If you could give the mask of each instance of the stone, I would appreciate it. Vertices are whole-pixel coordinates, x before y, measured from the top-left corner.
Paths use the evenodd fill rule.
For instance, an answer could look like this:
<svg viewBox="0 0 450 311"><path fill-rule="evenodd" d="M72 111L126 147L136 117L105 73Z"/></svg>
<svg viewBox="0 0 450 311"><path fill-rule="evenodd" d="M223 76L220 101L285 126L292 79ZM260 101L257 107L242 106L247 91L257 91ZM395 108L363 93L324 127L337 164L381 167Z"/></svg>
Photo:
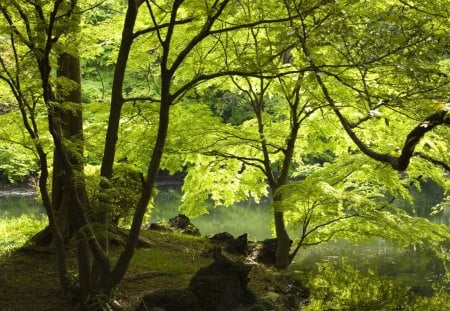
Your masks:
<svg viewBox="0 0 450 311"><path fill-rule="evenodd" d="M213 242L226 242L234 239L234 236L227 232L223 232L215 234L208 239Z"/></svg>
<svg viewBox="0 0 450 311"><path fill-rule="evenodd" d="M170 229L166 226L160 222L155 222L157 223L151 223L147 228L146 226L145 230L165 231L170 231Z"/></svg>
<svg viewBox="0 0 450 311"><path fill-rule="evenodd" d="M189 288L197 298L201 310L208 311L231 311L242 305L251 305L255 300L253 293L247 287L249 280L248 275L251 269L251 267L240 262L236 262L232 261L221 254L220 248L214 250L214 262L207 266L200 269L192 279Z"/></svg>
<svg viewBox="0 0 450 311"><path fill-rule="evenodd" d="M169 229L173 229L178 231L182 233L196 236L200 236L200 230L191 223L189 218L185 215L184 214L180 214L168 220L169 228Z"/></svg>
<svg viewBox="0 0 450 311"><path fill-rule="evenodd" d="M277 241L276 237L271 239L267 239L261 242L258 242L256 246L253 248L252 253L250 257L255 261L269 266L273 266L276 261ZM291 239L290 244L292 245L293 241Z"/></svg>
<svg viewBox="0 0 450 311"><path fill-rule="evenodd" d="M174 228L176 229L183 230L187 228L190 223L190 219L185 215L184 214L180 214L168 220L169 224L169 226Z"/></svg>
<svg viewBox="0 0 450 311"><path fill-rule="evenodd" d="M237 255L247 255L248 253L248 237L247 233L246 233L234 239L228 240L226 244L225 250L229 253Z"/></svg>
<svg viewBox="0 0 450 311"><path fill-rule="evenodd" d="M192 224L189 224L182 232L182 233L197 236L201 236L200 230Z"/></svg>

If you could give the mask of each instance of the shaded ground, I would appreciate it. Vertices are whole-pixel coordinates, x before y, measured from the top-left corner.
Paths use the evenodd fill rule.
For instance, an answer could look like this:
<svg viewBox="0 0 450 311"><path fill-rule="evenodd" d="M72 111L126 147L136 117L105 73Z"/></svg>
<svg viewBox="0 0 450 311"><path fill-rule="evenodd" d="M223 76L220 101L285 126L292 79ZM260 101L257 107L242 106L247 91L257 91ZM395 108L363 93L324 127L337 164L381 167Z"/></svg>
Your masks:
<svg viewBox="0 0 450 311"><path fill-rule="evenodd" d="M200 254L207 249L209 242L205 239L200 239L178 234L157 232L144 232L145 238L150 241L152 247L137 250L127 274L115 293L115 298L125 310L133 310L143 295L154 290L164 288L182 288L187 286L191 278L199 268L210 263L213 259ZM57 259L53 251L46 249L22 248L0 259L0 310L74 310L74 306L67 302L59 293L59 287L55 264ZM118 253L120 249L116 247L112 249L112 253ZM73 263L71 269L75 271Z"/></svg>
<svg viewBox="0 0 450 311"><path fill-rule="evenodd" d="M144 231L141 236L150 242L151 247L138 249L133 259L128 273L115 292L115 299L124 310L134 310L144 295L160 289L185 289L198 269L209 264L213 261L210 250L212 246L208 239L166 232ZM75 310L75 307L60 296L55 264L55 253L48 249L23 248L0 258L0 310L4 311L27 310L39 311L44 310ZM275 287L284 288L289 286L289 282L282 276L276 272L262 267L254 267L251 275L250 288L261 301L266 299L273 303L278 299L282 299L279 294L275 294ZM119 247L112 248L112 254L120 252ZM72 270L76 271L74 266L72 262ZM280 304L280 310L285 310Z"/></svg>

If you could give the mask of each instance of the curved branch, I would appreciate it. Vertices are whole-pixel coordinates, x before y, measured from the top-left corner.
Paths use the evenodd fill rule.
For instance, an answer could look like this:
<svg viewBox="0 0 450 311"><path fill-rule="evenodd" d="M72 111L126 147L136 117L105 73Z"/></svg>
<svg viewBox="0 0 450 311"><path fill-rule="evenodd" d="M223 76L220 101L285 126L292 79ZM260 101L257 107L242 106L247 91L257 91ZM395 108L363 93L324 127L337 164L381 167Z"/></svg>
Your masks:
<svg viewBox="0 0 450 311"><path fill-rule="evenodd" d="M239 156L232 154L216 151L212 151L203 153L204 155L213 156L217 156L223 158L230 159L234 159L240 161L245 164L258 168L260 170L266 175L266 169L264 166L264 161L260 159L251 157L247 157Z"/></svg>
<svg viewBox="0 0 450 311"><path fill-rule="evenodd" d="M440 166L446 170L450 172L450 164L447 163L441 160L436 159L430 156L419 152L415 152L413 156L416 156L428 161L438 166Z"/></svg>
<svg viewBox="0 0 450 311"><path fill-rule="evenodd" d="M313 69L316 79L325 98L331 108L338 118L345 131L360 150L362 152L374 160L390 164L393 169L400 171L406 170L414 153L415 148L417 144L423 136L434 128L439 125L450 125L450 118L448 115L448 108L444 107L444 108L430 115L417 125L407 136L400 155L397 157L390 154L380 153L373 150L361 140L353 130L352 125L343 115L338 108L335 101L331 95L321 75L320 70L314 61L303 37L300 41L302 50L309 61L310 65Z"/></svg>
<svg viewBox="0 0 450 311"><path fill-rule="evenodd" d="M423 136L437 126L442 125L450 125L450 119L447 115L449 110L443 109L432 114L426 118L418 125L408 134L401 153L397 160L398 168L393 168L400 170L404 170L408 167L410 160L414 154L414 150L417 144Z"/></svg>

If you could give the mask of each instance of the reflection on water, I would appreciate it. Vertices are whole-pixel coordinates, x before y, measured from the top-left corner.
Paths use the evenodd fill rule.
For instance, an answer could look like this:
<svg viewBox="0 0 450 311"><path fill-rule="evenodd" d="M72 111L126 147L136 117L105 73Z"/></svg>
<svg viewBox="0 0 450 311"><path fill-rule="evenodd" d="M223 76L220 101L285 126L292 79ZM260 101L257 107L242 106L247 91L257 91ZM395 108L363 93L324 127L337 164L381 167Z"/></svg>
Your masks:
<svg viewBox="0 0 450 311"><path fill-rule="evenodd" d="M317 263L340 262L344 257L350 265L357 267L361 271L370 271L380 277L395 277L400 284L409 286L417 293L428 296L431 292L435 283L443 280L445 275L445 268L442 262L433 252L426 248L412 247L408 249L401 249L394 245L383 240L378 240L370 243L368 242L356 245L342 241L315 246L307 249L297 256L292 268L299 272L306 273L317 272Z"/></svg>
<svg viewBox="0 0 450 311"><path fill-rule="evenodd" d="M271 237L270 225L271 217L267 204L256 204L253 202L243 202L230 207L222 207L214 208L211 203L208 208L208 214L199 216L190 220L194 225L198 227L203 235L208 235L226 231L236 236L247 233L250 240L262 240ZM151 222L164 221L180 213L179 208L182 194L180 189L174 188L162 188L159 192L155 199L155 205L156 209L151 212Z"/></svg>

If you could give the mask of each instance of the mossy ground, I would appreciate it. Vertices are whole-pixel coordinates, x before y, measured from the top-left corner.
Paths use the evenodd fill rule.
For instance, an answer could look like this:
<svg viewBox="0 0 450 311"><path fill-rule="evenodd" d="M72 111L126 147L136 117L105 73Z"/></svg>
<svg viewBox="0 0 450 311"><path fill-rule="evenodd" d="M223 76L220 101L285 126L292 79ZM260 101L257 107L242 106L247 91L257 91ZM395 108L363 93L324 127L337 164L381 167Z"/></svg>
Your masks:
<svg viewBox="0 0 450 311"><path fill-rule="evenodd" d="M187 287L191 278L199 268L209 264L212 260L207 252L210 244L206 238L196 238L175 233L148 231L144 231L141 236L150 242L151 247L137 249L127 274L114 293L114 297L125 310L133 310L139 302L143 295L162 288L179 289ZM67 298L60 295L58 277L56 271L56 254L50 249L41 249L25 246L0 257L0 310L4 311L23 310L31 310L35 311L46 310L74 310L75 306L69 302ZM120 246L113 246L111 250L112 257L120 252ZM75 262L69 262L70 270L76 271Z"/></svg>

